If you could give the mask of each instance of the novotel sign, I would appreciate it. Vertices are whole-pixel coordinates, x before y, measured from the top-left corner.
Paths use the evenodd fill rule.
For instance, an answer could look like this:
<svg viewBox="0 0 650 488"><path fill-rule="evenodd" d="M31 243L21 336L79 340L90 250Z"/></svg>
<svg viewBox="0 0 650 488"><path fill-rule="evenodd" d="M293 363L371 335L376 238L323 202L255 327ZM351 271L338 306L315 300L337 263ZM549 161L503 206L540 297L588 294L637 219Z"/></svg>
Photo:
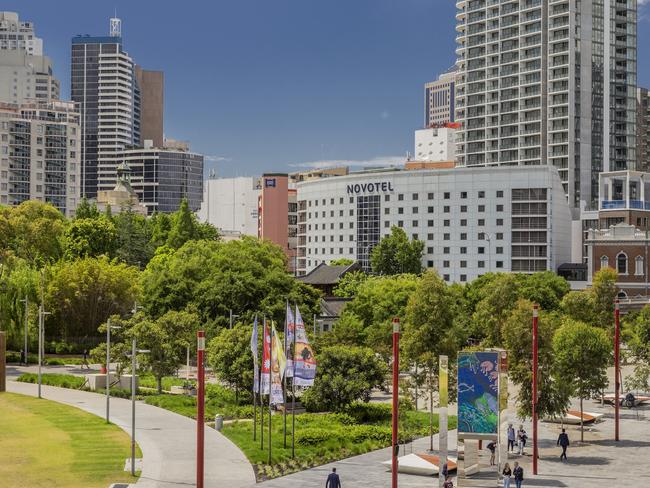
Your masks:
<svg viewBox="0 0 650 488"><path fill-rule="evenodd" d="M350 194L368 193L381 192L393 192L394 190L393 186L391 182L379 182L375 183L367 183L347 184L347 193Z"/></svg>

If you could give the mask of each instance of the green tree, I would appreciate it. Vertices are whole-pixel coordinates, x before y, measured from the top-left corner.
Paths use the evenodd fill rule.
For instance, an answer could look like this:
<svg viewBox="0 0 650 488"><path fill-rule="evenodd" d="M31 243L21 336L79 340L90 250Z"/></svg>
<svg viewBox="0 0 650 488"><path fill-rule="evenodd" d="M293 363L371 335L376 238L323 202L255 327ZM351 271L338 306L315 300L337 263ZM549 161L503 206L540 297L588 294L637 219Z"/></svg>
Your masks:
<svg viewBox="0 0 650 488"><path fill-rule="evenodd" d="M502 345L501 331L502 325L514 307L519 297L519 280L514 274L499 274L489 283L484 286L480 293L480 299L477 304L472 317L471 332L474 340L479 341L483 346L498 347Z"/></svg>
<svg viewBox="0 0 650 488"><path fill-rule="evenodd" d="M348 266L353 265L355 261L353 259L347 258L340 258L338 259L333 259L328 263L332 266Z"/></svg>
<svg viewBox="0 0 650 488"><path fill-rule="evenodd" d="M49 274L46 278L45 306L52 314L47 320L48 330L46 330L48 338L60 338L64 340L78 340L87 337L98 337L97 328L110 316L116 314L123 315L130 311L140 292L138 284L138 270L125 264L112 261L103 256L98 258L84 258L73 261L60 261L49 270Z"/></svg>
<svg viewBox="0 0 650 488"><path fill-rule="evenodd" d="M509 377L518 388L517 399L517 415L522 418L532 418L532 317L533 303L527 300L520 299L508 318L502 325L502 334L505 347L508 353L508 369ZM556 374L554 364L553 337L558 327L558 319L554 314L540 311L538 321L538 379L539 395L537 409L540 418L562 416L569 407L571 390L568 383Z"/></svg>
<svg viewBox="0 0 650 488"><path fill-rule="evenodd" d="M177 249L187 242L196 238L197 233L196 224L196 219L189 208L188 201L184 198L181 202L179 210L173 215L171 228L168 235L167 245L173 248Z"/></svg>
<svg viewBox="0 0 650 488"><path fill-rule="evenodd" d="M165 213L159 213L155 212L147 221L150 231L150 245L155 250L165 245L168 239L172 224L170 215Z"/></svg>
<svg viewBox="0 0 650 488"><path fill-rule="evenodd" d="M634 362L634 369L633 374L627 377L625 381L626 388L629 390L637 390L646 391L650 390L650 306L646 306L630 320L625 321L625 330L627 338L627 344L630 349L630 354Z"/></svg>
<svg viewBox="0 0 650 488"><path fill-rule="evenodd" d="M99 217L100 213L97 208L96 204L94 202L91 204L86 197L82 197L75 211L75 219L94 219Z"/></svg>
<svg viewBox="0 0 650 488"><path fill-rule="evenodd" d="M26 298L31 305L28 311L29 333L34 325L34 317L36 304L38 296L39 275L38 271L31 267L23 259L15 259L8 265L0 265L0 327L7 332L7 347L12 350L24 350L24 337L25 303L22 301ZM37 337L30 333L28 337ZM35 343L30 341L29 347Z"/></svg>
<svg viewBox="0 0 650 488"><path fill-rule="evenodd" d="M22 202L18 207L3 207L0 211L0 242L2 250L24 259L31 265L41 266L58 260L62 255L62 239L66 223L65 218L59 210L49 204L34 200Z"/></svg>
<svg viewBox="0 0 650 488"><path fill-rule="evenodd" d="M309 411L340 411L353 402L359 400L368 402L373 388L383 385L387 370L386 365L374 353L372 349L355 347L328 347L318 353L318 367L314 385L305 392L302 397L302 402Z"/></svg>
<svg viewBox="0 0 650 488"><path fill-rule="evenodd" d="M532 273L531 275L519 275L521 282L519 289L519 297L524 298L538 304L544 310L551 311L559 308L562 299L570 290L570 286L566 280L551 271Z"/></svg>
<svg viewBox="0 0 650 488"><path fill-rule="evenodd" d="M352 271L347 273L342 276L333 291L334 296L345 298L352 298L356 295L359 288L367 279L368 275L360 270L358 271Z"/></svg>
<svg viewBox="0 0 650 488"><path fill-rule="evenodd" d="M611 351L611 344L605 331L568 318L557 331L553 339L553 352L555 356L555 366L561 380L569 385L572 391L580 400L581 422L581 440L584 441L584 436L582 416L583 408L583 400L602 391L608 384L606 371Z"/></svg>
<svg viewBox="0 0 650 488"><path fill-rule="evenodd" d="M594 321L593 325L607 329L611 329L614 319L614 303L619 291L616 284L617 280L617 272L611 268L604 268L595 273L590 291L594 305Z"/></svg>
<svg viewBox="0 0 650 488"><path fill-rule="evenodd" d="M218 379L234 389L237 403L239 403L240 392L251 392L253 384L253 360L250 350L250 343L252 330L250 326L239 325L232 329L222 329L220 333L209 342L207 349L208 362L213 369Z"/></svg>
<svg viewBox="0 0 650 488"><path fill-rule="evenodd" d="M563 297L561 304L561 309L564 314L571 319L584 322L588 324L593 325L595 321L594 315L595 309L595 305L593 299L593 295L588 291L571 291Z"/></svg>
<svg viewBox="0 0 650 488"><path fill-rule="evenodd" d="M417 240L409 241L405 231L401 228L395 226L391 228L391 234L382 238L378 244L372 249L370 256L371 265L374 273L382 275L393 275L406 273L415 274L420 274L422 270L422 266L421 261L424 248L424 242Z"/></svg>
<svg viewBox="0 0 650 488"><path fill-rule="evenodd" d="M115 250L117 243L117 232L115 226L112 221L102 216L95 218L78 218L72 221L68 226L64 234L65 256L70 259L86 257L96 257L101 255L112 256Z"/></svg>
<svg viewBox="0 0 650 488"><path fill-rule="evenodd" d="M149 233L149 229L145 217L134 212L131 206L127 206L118 214L113 217L116 229L117 239L115 255L121 260L131 265L143 268L147 265L153 254L153 250L150 244L151 237Z"/></svg>

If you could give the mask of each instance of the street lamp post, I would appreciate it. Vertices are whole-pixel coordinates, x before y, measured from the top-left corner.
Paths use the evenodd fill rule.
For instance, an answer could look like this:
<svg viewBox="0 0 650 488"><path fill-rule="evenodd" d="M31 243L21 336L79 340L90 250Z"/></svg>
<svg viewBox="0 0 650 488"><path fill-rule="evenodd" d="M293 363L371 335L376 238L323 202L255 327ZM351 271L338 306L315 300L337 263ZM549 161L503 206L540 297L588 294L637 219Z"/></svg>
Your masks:
<svg viewBox="0 0 650 488"><path fill-rule="evenodd" d="M136 379L137 362L136 357L137 353L147 353L151 351L147 350L137 350L137 346L135 337L132 341L131 366L131 399L132 413L131 456L131 475L135 477L135 451L136 447L135 432L136 428L135 413Z"/></svg>
<svg viewBox="0 0 650 488"><path fill-rule="evenodd" d="M534 305L533 312L533 329L532 333L533 337L532 351L533 359L532 382L532 411L533 433L533 474L538 475L538 468L537 419L537 409L538 393L537 389L538 361L538 305Z"/></svg>
<svg viewBox="0 0 650 488"><path fill-rule="evenodd" d="M42 365L44 353L44 322L45 316L50 314L50 312L46 312L42 303L39 308L39 336L38 345L39 349L38 360L38 398L42 398L41 392L42 384Z"/></svg>
<svg viewBox="0 0 650 488"><path fill-rule="evenodd" d="M233 314L233 312L231 308L229 311L229 328L232 329L233 327L233 320L240 317L240 315L238 314Z"/></svg>
<svg viewBox="0 0 650 488"><path fill-rule="evenodd" d="M111 333L111 329L120 329L120 326L115 326L111 325L111 321L110 316L107 321L106 353L106 418L106 422L109 423L110 421L110 369L110 355Z"/></svg>
<svg viewBox="0 0 650 488"><path fill-rule="evenodd" d="M29 303L27 295L23 300L19 300L25 304L24 315L24 365L27 366L28 364L27 353L28 355L28 305Z"/></svg>
<svg viewBox="0 0 650 488"><path fill-rule="evenodd" d="M615 301L615 339L614 350L615 372L615 395L614 399L615 415L615 441L619 442L619 422L620 418L619 411L620 381L619 383L620 367L620 306L618 297Z"/></svg>

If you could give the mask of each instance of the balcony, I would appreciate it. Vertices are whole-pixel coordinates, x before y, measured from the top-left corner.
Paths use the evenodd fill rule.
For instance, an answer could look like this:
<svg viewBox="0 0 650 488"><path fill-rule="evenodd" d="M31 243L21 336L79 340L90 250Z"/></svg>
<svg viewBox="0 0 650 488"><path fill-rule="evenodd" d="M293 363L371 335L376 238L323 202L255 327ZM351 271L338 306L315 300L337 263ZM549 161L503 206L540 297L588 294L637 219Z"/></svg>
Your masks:
<svg viewBox="0 0 650 488"><path fill-rule="evenodd" d="M627 209L625 208L633 209L650 210L650 202L646 201L636 200L629 200L629 206L627 206L627 202L624 200L603 200L601 203L601 210Z"/></svg>

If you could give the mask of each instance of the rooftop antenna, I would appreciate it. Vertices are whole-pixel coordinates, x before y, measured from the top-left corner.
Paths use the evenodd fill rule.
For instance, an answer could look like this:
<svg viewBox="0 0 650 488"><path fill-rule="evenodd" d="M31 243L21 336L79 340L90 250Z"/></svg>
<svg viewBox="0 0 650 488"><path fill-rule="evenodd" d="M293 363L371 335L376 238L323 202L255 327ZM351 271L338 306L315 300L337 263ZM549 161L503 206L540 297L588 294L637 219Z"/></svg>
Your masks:
<svg viewBox="0 0 650 488"><path fill-rule="evenodd" d="M116 8L114 12L114 17L110 18L110 36L113 37L121 37L121 19L117 18Z"/></svg>

